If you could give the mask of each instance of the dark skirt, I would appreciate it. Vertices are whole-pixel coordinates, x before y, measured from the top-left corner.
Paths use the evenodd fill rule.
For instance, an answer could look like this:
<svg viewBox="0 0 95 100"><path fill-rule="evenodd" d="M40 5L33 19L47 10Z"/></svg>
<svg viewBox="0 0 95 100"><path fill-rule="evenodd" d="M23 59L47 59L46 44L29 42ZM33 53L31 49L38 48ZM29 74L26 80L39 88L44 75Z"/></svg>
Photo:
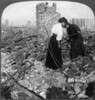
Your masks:
<svg viewBox="0 0 95 100"><path fill-rule="evenodd" d="M58 43L57 39L56 41L56 36L57 35L53 34L50 39L47 52L46 62L45 63L46 67L51 69L56 70L60 68L62 68L62 59L61 52L61 48L59 48Z"/></svg>
<svg viewBox="0 0 95 100"><path fill-rule="evenodd" d="M70 57L72 60L78 57L79 56L85 56L85 47L82 39L78 38L74 39L73 40L71 43Z"/></svg>

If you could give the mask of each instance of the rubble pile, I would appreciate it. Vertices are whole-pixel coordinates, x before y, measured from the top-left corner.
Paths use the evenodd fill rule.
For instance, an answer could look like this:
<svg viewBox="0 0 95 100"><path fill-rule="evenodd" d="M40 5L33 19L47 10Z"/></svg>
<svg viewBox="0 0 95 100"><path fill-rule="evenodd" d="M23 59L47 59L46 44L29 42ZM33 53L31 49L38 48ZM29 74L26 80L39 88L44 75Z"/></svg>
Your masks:
<svg viewBox="0 0 95 100"><path fill-rule="evenodd" d="M28 38L23 38L18 41L17 42L18 38L14 36L16 43L13 39L13 44L3 45L4 44L4 40L3 42L1 50L1 78L2 86L6 85L11 86L9 85L14 84L14 82L9 76L8 74L12 75L18 82L20 84L29 89L34 91L41 96L46 99L46 97L47 89L53 87L57 87L67 91L68 97L69 98L76 98L74 97L80 98L84 98L88 97L85 94L85 88L86 88L88 83L92 81L95 81L95 47L94 40L95 42L94 36L86 39L84 40L89 43L85 44L87 51L87 55L88 56L84 57L79 56L78 58L74 59L73 64L70 60L68 56L67 57L63 63L63 67L61 70L57 70L55 71L51 69L46 68L46 66L44 65L46 57L46 52L47 48L44 42L39 42L36 36L26 37ZM17 99L18 98L20 97L16 94L19 94L20 90L14 85L14 87L11 92L12 92L12 96L15 93ZM66 50L62 51L65 52L69 52ZM11 49L9 48L7 47L11 47ZM14 92L15 91L16 91L18 92ZM15 99L15 96L13 96L14 97ZM5 42L7 41L8 39Z"/></svg>

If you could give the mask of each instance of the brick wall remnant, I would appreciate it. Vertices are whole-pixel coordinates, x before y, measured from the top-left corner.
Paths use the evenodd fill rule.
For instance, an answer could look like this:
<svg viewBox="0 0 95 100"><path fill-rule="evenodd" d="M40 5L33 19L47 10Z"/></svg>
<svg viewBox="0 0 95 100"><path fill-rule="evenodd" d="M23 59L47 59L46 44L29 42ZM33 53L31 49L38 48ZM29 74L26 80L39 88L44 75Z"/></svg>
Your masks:
<svg viewBox="0 0 95 100"><path fill-rule="evenodd" d="M60 18L60 14L56 11L57 5L56 7L56 3L53 3L52 6L49 6L47 2L45 3L39 3L36 7L36 20L37 30L38 34L42 34L46 37L47 37L46 33L47 34L45 27L47 28L49 34L50 36L52 26L57 23L59 18Z"/></svg>

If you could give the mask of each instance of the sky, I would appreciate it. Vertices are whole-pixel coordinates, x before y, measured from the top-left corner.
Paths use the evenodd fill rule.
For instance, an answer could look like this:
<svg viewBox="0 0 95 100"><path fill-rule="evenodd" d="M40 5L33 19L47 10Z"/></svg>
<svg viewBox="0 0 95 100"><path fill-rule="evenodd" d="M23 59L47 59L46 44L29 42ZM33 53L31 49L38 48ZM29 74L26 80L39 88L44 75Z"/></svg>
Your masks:
<svg viewBox="0 0 95 100"><path fill-rule="evenodd" d="M7 19L9 20L9 23L12 23L13 21L14 25L25 25L28 20L29 22L29 19L34 26L36 19L36 5L40 3L41 2L47 2L45 1L29 1L27 2L15 3L8 6L4 9L1 19L2 23L4 23L6 18ZM51 6L53 2L55 2L57 5L57 13L58 11L61 15L62 18L63 16L67 18L67 19L70 18L93 18L94 20L94 14L92 10L87 6L83 4L74 2L75 3L71 2L64 1L47 1L49 4Z"/></svg>

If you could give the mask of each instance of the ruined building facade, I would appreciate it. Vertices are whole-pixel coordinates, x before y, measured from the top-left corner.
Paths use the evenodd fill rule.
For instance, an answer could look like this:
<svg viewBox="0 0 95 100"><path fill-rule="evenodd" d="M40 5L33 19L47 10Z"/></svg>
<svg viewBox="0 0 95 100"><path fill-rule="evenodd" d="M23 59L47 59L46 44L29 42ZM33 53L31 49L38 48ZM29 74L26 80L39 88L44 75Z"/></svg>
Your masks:
<svg viewBox="0 0 95 100"><path fill-rule="evenodd" d="M56 11L57 6L56 8L56 3L53 3L52 6L49 6L47 2L45 3L39 3L36 7L36 20L37 30L38 34L44 34L42 35L47 36L47 30L50 36L52 26L57 23L58 23L58 19L60 18L60 14Z"/></svg>

